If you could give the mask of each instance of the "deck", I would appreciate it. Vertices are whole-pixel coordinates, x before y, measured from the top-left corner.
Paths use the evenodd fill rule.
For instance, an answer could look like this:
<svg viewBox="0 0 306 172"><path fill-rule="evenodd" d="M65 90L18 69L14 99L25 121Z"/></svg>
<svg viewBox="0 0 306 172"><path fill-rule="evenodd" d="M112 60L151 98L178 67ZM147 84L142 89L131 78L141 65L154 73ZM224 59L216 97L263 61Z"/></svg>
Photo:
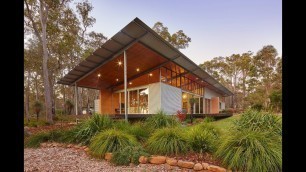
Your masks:
<svg viewBox="0 0 306 172"><path fill-rule="evenodd" d="M224 118L232 116L232 114L224 113L219 113L215 114L193 114L193 117L196 118L212 117L219 118ZM128 114L128 119L144 119L152 115L155 115L153 114ZM125 115L123 114L117 114L113 115L110 115L111 118L116 119L124 119L125 117ZM189 115L188 113L187 115Z"/></svg>

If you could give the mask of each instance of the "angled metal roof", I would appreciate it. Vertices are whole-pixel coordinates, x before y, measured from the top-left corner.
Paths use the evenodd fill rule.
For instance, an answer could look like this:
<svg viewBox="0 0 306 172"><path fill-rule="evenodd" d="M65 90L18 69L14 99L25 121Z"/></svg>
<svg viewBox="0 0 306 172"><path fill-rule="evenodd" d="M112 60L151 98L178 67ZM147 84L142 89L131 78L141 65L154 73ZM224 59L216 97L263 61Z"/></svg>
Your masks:
<svg viewBox="0 0 306 172"><path fill-rule="evenodd" d="M207 87L219 93L223 96L229 96L234 94L221 84L201 68L196 64L175 48L161 37L154 31L137 17L127 25L110 39L107 41L91 55L84 60L80 63L72 70L57 82L60 84L71 85L87 76L106 63L119 55L123 53L124 50L132 46L134 43L139 42L148 47L154 51L178 65L182 67L199 78L203 80L209 84Z"/></svg>

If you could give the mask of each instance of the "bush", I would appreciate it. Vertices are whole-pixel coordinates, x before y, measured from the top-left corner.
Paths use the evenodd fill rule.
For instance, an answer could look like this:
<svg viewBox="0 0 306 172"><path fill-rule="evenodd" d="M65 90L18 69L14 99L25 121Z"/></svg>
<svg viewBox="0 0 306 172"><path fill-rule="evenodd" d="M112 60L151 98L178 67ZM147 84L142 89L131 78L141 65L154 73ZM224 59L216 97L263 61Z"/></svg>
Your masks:
<svg viewBox="0 0 306 172"><path fill-rule="evenodd" d="M272 135L267 132L259 132L248 130L237 132L233 131L223 139L216 153L216 156L221 159L224 165L233 170L238 171L252 171L256 172L267 171L281 171L282 163L282 152L281 141L277 135Z"/></svg>
<svg viewBox="0 0 306 172"><path fill-rule="evenodd" d="M186 113L182 112L183 111L178 110L176 115L180 122L183 122L186 118Z"/></svg>
<svg viewBox="0 0 306 172"><path fill-rule="evenodd" d="M47 121L41 120L36 121L38 120L30 120L29 122L25 122L24 125L30 127L34 127L45 126L50 125Z"/></svg>
<svg viewBox="0 0 306 172"><path fill-rule="evenodd" d="M124 120L118 120L114 121L114 128L124 131L127 131L131 126L131 124L123 119Z"/></svg>
<svg viewBox="0 0 306 172"><path fill-rule="evenodd" d="M36 148L40 146L40 142L41 143L48 141L50 138L50 134L45 132L41 133L39 133L29 137L29 138L25 140L24 146L27 147L32 148Z"/></svg>
<svg viewBox="0 0 306 172"><path fill-rule="evenodd" d="M155 154L170 155L184 154L188 151L190 147L188 143L187 139L182 130L183 129L177 128L161 128L163 129L156 130L148 140L147 143L147 150L151 153Z"/></svg>
<svg viewBox="0 0 306 172"><path fill-rule="evenodd" d="M153 131L149 129L151 128L149 128L145 127L144 124L139 122L140 123L136 123L130 126L127 131L129 134L134 135L137 139L137 140L141 142L145 142L149 137L151 132Z"/></svg>
<svg viewBox="0 0 306 172"><path fill-rule="evenodd" d="M218 139L220 135L220 133L221 133L219 128L217 128L212 124L203 122L203 123L198 124L193 127L195 127L200 128L198 129L203 131L206 130L213 134L216 139Z"/></svg>
<svg viewBox="0 0 306 172"><path fill-rule="evenodd" d="M255 104L251 106L251 109L255 110L260 111L263 109L263 105L261 104Z"/></svg>
<svg viewBox="0 0 306 172"><path fill-rule="evenodd" d="M103 130L111 128L113 125L113 121L107 115L103 115L95 114L89 119L80 124L77 128L76 134L75 137L75 141L79 143L87 145L88 144L89 144L91 138L93 137L99 132Z"/></svg>
<svg viewBox="0 0 306 172"><path fill-rule="evenodd" d="M242 131L248 129L253 131L257 131L261 132L268 131L271 133L277 134L281 136L282 134L282 121L280 116L275 115L268 112L264 112L252 110L247 110L249 111L244 112L239 119L234 121L235 127L238 131Z"/></svg>
<svg viewBox="0 0 306 172"><path fill-rule="evenodd" d="M93 155L97 157L102 158L105 153L108 152L114 152L122 149L128 146L134 146L138 145L138 143L135 137L120 130L113 129L109 129L102 132L101 132L94 137L93 137L89 147Z"/></svg>
<svg viewBox="0 0 306 172"><path fill-rule="evenodd" d="M150 128L157 129L167 127L171 127L178 126L179 124L178 120L175 117L167 115L164 111L160 110L157 112L158 113L151 116L146 119L146 126Z"/></svg>
<svg viewBox="0 0 306 172"><path fill-rule="evenodd" d="M203 121L204 122L208 123L211 122L215 121L215 118L211 117L205 117Z"/></svg>
<svg viewBox="0 0 306 172"><path fill-rule="evenodd" d="M123 148L125 149L118 150L115 152L114 153L111 160L114 164L119 165L129 165L129 163L132 163L137 165L139 164L139 160L138 162L140 156L149 156L149 154L145 152L145 150L141 147L143 146L129 146L127 147Z"/></svg>
<svg viewBox="0 0 306 172"><path fill-rule="evenodd" d="M219 139L219 133L217 129L214 129L214 127L209 125L205 125L201 124L203 125L197 125L192 127L187 131L187 135L188 141L194 151L201 152L213 152L215 151L217 146L217 142Z"/></svg>

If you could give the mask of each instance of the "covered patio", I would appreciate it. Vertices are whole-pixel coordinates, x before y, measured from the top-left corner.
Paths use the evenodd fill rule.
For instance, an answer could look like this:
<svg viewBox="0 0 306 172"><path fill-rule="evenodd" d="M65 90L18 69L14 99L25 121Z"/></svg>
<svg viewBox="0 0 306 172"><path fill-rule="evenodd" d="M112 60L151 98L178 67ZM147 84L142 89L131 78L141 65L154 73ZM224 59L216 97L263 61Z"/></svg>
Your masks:
<svg viewBox="0 0 306 172"><path fill-rule="evenodd" d="M79 64L71 71L58 81L59 84L63 84L75 87L75 92L80 87L100 90L100 105L99 109L100 113L109 115L130 117L135 116L142 116L148 114L153 114L160 109L166 109L167 112L172 113L178 110L182 110L190 114L190 106L187 100L192 97L197 99L197 103L193 109L196 114L208 114L219 113L219 105L223 97L232 95L232 93L197 65L167 42L139 19L136 18L126 26ZM206 89L218 95L208 100L205 97Z"/></svg>

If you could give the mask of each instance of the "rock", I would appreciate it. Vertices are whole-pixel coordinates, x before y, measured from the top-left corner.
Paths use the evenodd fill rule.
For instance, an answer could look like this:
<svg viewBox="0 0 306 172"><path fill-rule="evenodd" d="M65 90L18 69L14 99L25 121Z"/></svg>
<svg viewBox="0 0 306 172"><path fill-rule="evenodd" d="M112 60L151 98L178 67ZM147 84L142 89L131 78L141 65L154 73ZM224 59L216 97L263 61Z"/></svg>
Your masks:
<svg viewBox="0 0 306 172"><path fill-rule="evenodd" d="M162 164L166 163L166 157L164 156L151 156L149 160L150 163L155 164Z"/></svg>
<svg viewBox="0 0 306 172"><path fill-rule="evenodd" d="M207 170L209 165L208 163L202 163L202 166L204 170Z"/></svg>
<svg viewBox="0 0 306 172"><path fill-rule="evenodd" d="M146 164L148 162L148 158L144 156L140 156L139 159L139 163L144 164Z"/></svg>
<svg viewBox="0 0 306 172"><path fill-rule="evenodd" d="M67 147L67 148L71 148L73 145L72 144L68 144Z"/></svg>
<svg viewBox="0 0 306 172"><path fill-rule="evenodd" d="M180 167L169 165L167 162L165 165L165 168L167 171L172 170L177 171L179 168Z"/></svg>
<svg viewBox="0 0 306 172"><path fill-rule="evenodd" d="M105 153L105 159L108 161L110 161L112 157L112 153Z"/></svg>
<svg viewBox="0 0 306 172"><path fill-rule="evenodd" d="M177 160L173 158L167 158L166 160L167 164L171 165L172 166L176 166L177 164Z"/></svg>
<svg viewBox="0 0 306 172"><path fill-rule="evenodd" d="M87 147L88 146L82 146L81 149L85 150Z"/></svg>
<svg viewBox="0 0 306 172"><path fill-rule="evenodd" d="M91 150L87 147L88 148L84 149L84 151L89 152Z"/></svg>
<svg viewBox="0 0 306 172"><path fill-rule="evenodd" d="M192 169L194 166L194 162L185 161L179 160L177 164L179 167Z"/></svg>
<svg viewBox="0 0 306 172"><path fill-rule="evenodd" d="M208 170L215 172L226 172L226 169L218 166L213 165L209 165L208 168Z"/></svg>
<svg viewBox="0 0 306 172"><path fill-rule="evenodd" d="M195 171L199 171L203 169L203 167L200 163L196 163L193 168Z"/></svg>
<svg viewBox="0 0 306 172"><path fill-rule="evenodd" d="M47 143L41 143L40 146L41 147L43 148L47 147Z"/></svg>

